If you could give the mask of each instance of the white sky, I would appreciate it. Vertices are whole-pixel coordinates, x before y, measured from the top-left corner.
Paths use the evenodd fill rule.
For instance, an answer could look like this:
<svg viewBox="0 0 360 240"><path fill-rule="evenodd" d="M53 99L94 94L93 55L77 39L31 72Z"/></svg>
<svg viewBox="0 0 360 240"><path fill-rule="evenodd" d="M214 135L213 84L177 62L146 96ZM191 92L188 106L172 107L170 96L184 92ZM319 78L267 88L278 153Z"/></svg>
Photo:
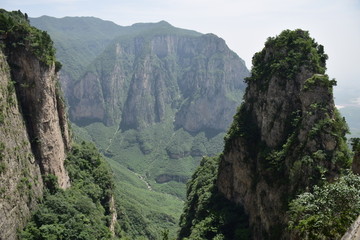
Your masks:
<svg viewBox="0 0 360 240"><path fill-rule="evenodd" d="M301 28L309 31L311 36L320 44L324 45L325 51L329 56L327 64L329 76L338 80L338 86L334 92L349 92L349 96L356 98L360 97L360 0L226 0L96 0L1 0L0 7L9 10L20 10L27 13L31 17L38 17L44 15L57 17L72 16L92 16L112 21L120 25L125 26L140 22L156 22L164 20L177 27L194 30L204 33L213 33L224 39L230 48L245 60L247 67L251 69L251 59L254 53L262 49L268 36L277 36L282 30Z"/></svg>

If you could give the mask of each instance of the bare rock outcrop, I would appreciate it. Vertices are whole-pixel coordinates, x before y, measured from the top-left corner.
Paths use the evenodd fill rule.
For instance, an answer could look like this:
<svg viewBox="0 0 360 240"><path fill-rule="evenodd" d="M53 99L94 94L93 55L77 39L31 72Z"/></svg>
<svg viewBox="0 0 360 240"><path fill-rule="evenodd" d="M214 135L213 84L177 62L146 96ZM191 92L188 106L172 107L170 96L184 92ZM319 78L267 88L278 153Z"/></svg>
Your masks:
<svg viewBox="0 0 360 240"><path fill-rule="evenodd" d="M11 80L9 66L6 61L6 57L0 51L0 230L0 239L9 240L17 239L17 230L23 227L26 219L30 216L30 212L36 205L39 199L41 199L43 192L43 186L39 164L32 152L28 134L20 108L19 110L14 84Z"/></svg>
<svg viewBox="0 0 360 240"><path fill-rule="evenodd" d="M94 62L87 72L73 86L73 92L69 94L70 116L77 124L84 125L94 122L102 122L107 125L120 124L121 129L140 129L173 117L175 128L184 128L187 132L196 133L202 131L211 132L215 135L226 130L231 121L237 105L241 102L241 98L245 87L243 80L249 74L243 61L227 47L225 41L212 34L201 34L186 30L175 28L164 21L153 25L151 35L148 31L141 32L135 36L121 37L111 45Z"/></svg>
<svg viewBox="0 0 360 240"><path fill-rule="evenodd" d="M66 188L70 186L70 181L64 166L64 161L66 157L66 153L70 146L70 139L68 126L65 107L60 95L61 91L58 85L58 78L55 69L55 65L47 66L40 61L31 54L25 51L20 50L11 52L8 57L8 61L11 68L16 70L11 71L20 107L25 121L33 152L41 168L42 174L52 174L58 177L59 187Z"/></svg>

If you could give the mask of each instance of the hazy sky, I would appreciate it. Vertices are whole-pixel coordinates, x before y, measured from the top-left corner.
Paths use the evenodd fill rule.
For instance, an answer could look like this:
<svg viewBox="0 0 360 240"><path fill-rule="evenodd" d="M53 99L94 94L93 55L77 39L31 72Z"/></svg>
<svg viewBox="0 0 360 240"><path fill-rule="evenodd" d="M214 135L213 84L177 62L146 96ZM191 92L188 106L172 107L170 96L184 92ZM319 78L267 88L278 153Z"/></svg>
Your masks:
<svg viewBox="0 0 360 240"><path fill-rule="evenodd" d="M319 43L325 46L325 52L329 55L328 66L328 73L331 78L335 78L338 82L337 92L346 92L354 99L360 98L360 0L226 0L95 0L1 0L0 8L8 10L20 10L27 13L31 17L38 17L44 15L57 17L72 16L92 16L112 21L120 25L126 26L139 22L156 22L164 20L177 27L195 30L204 33L213 33L224 39L232 50L245 60L247 67L251 69L251 59L254 53L261 50L268 36L277 36L282 30L301 28L309 31L311 36Z"/></svg>

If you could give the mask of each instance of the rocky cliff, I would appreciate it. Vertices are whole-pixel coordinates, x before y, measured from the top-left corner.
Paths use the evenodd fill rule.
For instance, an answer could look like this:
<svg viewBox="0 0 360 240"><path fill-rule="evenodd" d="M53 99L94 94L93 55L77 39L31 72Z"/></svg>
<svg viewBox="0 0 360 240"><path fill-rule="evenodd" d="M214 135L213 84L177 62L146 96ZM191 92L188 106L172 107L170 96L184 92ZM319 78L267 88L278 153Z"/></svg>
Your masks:
<svg viewBox="0 0 360 240"><path fill-rule="evenodd" d="M13 84L10 74L8 65L5 57L2 52L0 56L1 71L0 76L1 92L0 133L0 178L1 182L0 187L0 239L16 239L16 230L24 226L24 220L30 216L30 211L37 204L37 200L42 196L43 186L39 163L34 156L31 147L25 124L19 108Z"/></svg>
<svg viewBox="0 0 360 240"><path fill-rule="evenodd" d="M30 27L25 16L20 11L11 13L1 10L0 15L1 30L0 39L1 48L0 53L0 82L1 86L0 91L0 171L1 184L0 189L0 239L16 239L17 231L23 227L25 222L29 217L30 211L42 197L43 187L42 175L52 174L56 176L60 187L66 188L70 185L69 178L64 167L64 161L70 142L66 113L57 84L58 80L55 65L54 52L50 38L46 33Z"/></svg>
<svg viewBox="0 0 360 240"><path fill-rule="evenodd" d="M69 187L70 183L64 167L64 160L66 157L66 152L70 146L70 140L65 107L58 84L58 78L55 72L55 68L54 64L50 66L45 65L31 55L21 49L17 52L12 50L7 57L11 69L17 69L12 72L12 77L21 108L22 114L25 121L33 152L39 163L43 174L52 174L57 176L60 187L65 188Z"/></svg>
<svg viewBox="0 0 360 240"><path fill-rule="evenodd" d="M324 53L322 46L317 44L306 31L298 30L292 31L286 30L276 37L268 39L263 50L254 55L251 76L246 80L248 84L243 102L226 137L225 149L220 161L217 185L220 191L230 200L244 206L246 212L249 216L252 239L287 239L295 237L286 231L288 202L297 195L326 179L330 181L340 174L341 170L350 168L350 157L346 144L345 134L347 129L343 119L339 115L334 105L332 91L335 80L330 79L325 73L325 62L327 57Z"/></svg>
<svg viewBox="0 0 360 240"><path fill-rule="evenodd" d="M341 239L342 240L359 240L360 238L360 215L356 220L351 226L349 229Z"/></svg>
<svg viewBox="0 0 360 240"><path fill-rule="evenodd" d="M68 98L67 94L71 89L71 85L70 83L78 79L86 68L106 47L113 39L122 33L128 31L127 27L119 26L112 22L99 19L92 17L74 17L56 18L48 16L44 16L37 18L29 18L32 25L39 29L46 30L53 39L55 48L58 49L57 54L57 59L62 62L63 66L61 72L61 83L66 98Z"/></svg>
<svg viewBox="0 0 360 240"><path fill-rule="evenodd" d="M74 84L72 96L69 101L71 118L78 124L87 124L98 120L108 125L119 124L123 130L132 128L139 129L161 121L168 117L173 116L175 126L194 133L204 130L218 132L225 131L230 121L235 109L241 98L241 92L244 88L243 78L248 76L248 72L242 60L228 48L223 40L211 34L205 35L190 31L177 29L164 21L151 26L151 28L134 36L121 37L101 55L79 81Z"/></svg>

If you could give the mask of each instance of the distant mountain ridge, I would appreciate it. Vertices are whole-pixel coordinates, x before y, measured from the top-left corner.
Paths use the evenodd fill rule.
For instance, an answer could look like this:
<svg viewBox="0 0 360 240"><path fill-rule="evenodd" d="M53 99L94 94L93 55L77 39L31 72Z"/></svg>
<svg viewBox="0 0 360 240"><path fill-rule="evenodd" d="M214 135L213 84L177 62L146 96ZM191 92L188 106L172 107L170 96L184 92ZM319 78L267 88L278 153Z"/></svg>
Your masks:
<svg viewBox="0 0 360 240"><path fill-rule="evenodd" d="M74 79L79 78L82 72L108 45L112 41L117 37L124 35L132 35L149 28L157 23L138 23L131 26L120 26L112 22L93 17L70 17L58 18L47 16L43 16L38 18L30 18L31 24L41 29L46 31L52 36L57 52L57 56L60 61L65 63L62 72ZM162 21L158 24L169 25L166 21Z"/></svg>
<svg viewBox="0 0 360 240"><path fill-rule="evenodd" d="M32 24L49 32L53 36L59 58L64 64L61 79L70 108L70 118L79 125L86 125L92 122L102 122L107 125L119 124L123 130L134 128L144 127L154 122L161 122L167 114L175 115L175 124L177 128L182 127L188 131L195 133L206 129L217 132L226 131L234 113L236 106L240 103L244 86L243 79L249 75L243 60L228 48L223 40L212 34L203 35L194 31L176 28L164 21L157 23L140 23L127 27L118 26L111 22L89 17L81 18L68 18L59 19L48 17L31 19ZM86 58L85 62L72 62ZM168 107L171 111L166 113Z"/></svg>
<svg viewBox="0 0 360 240"><path fill-rule="evenodd" d="M230 52L223 40L211 35L205 35L198 37L187 36L181 37L170 35L157 35L147 40L145 36L141 35L130 40L122 40L111 45L107 53L94 62L94 67L87 71L74 85L73 97L70 101L71 108L70 112L72 120L80 124L87 124L91 121L100 121L107 125L111 125L119 122L122 130L143 128L153 123L164 121L165 117L175 114L175 127L182 127L190 132L197 132L208 129L220 132L225 131L232 118L233 113L241 98L240 94L236 100L227 96L242 92L244 84L241 80L247 76L247 69L234 53ZM89 94L90 90L95 94Z"/></svg>

